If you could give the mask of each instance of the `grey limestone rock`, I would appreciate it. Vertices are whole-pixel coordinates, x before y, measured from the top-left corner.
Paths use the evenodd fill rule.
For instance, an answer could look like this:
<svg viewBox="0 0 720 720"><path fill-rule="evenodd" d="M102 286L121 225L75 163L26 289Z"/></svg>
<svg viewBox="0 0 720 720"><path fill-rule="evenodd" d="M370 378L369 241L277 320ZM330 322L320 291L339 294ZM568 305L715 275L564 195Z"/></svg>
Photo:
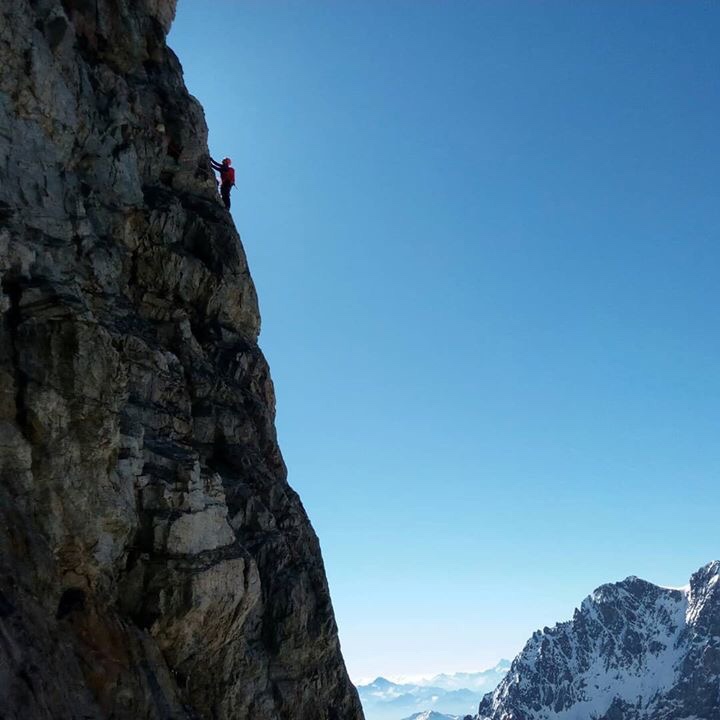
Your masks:
<svg viewBox="0 0 720 720"><path fill-rule="evenodd" d="M185 89L180 65L164 39L174 14L174 0L0 0L0 647L0 715L4 720L222 718L324 720L360 720L363 715L343 662L318 542L297 496L289 486L274 427L274 393L267 365L257 343L260 322L255 291L237 232L219 200L208 163L207 131L202 110Z"/></svg>

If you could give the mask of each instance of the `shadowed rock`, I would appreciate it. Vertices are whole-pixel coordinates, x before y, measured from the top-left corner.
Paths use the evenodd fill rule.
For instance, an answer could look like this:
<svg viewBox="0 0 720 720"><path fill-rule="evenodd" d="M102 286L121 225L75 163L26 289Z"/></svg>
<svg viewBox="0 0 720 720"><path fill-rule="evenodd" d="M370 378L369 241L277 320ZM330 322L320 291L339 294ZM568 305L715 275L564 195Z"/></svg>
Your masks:
<svg viewBox="0 0 720 720"><path fill-rule="evenodd" d="M267 365L256 343L260 322L255 291L237 232L219 200L209 166L203 111L184 87L180 65L164 41L175 10L171 0L0 0L0 481L0 711L5 720L76 718L229 718L321 720L359 720L363 714L344 667L318 543L296 494L288 485L274 427L274 395Z"/></svg>

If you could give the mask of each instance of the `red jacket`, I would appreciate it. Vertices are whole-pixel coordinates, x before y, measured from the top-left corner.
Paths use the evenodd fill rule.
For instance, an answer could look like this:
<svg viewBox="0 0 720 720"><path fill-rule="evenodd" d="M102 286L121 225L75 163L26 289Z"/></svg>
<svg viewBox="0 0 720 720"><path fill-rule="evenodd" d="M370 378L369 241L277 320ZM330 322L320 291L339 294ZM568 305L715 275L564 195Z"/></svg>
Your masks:
<svg viewBox="0 0 720 720"><path fill-rule="evenodd" d="M226 184L235 185L235 171L233 167L227 166L223 166L220 171L221 183L223 185L228 185Z"/></svg>
<svg viewBox="0 0 720 720"><path fill-rule="evenodd" d="M221 182L222 185L235 185L235 170L231 166L220 163L210 158L211 165L214 170L220 172Z"/></svg>

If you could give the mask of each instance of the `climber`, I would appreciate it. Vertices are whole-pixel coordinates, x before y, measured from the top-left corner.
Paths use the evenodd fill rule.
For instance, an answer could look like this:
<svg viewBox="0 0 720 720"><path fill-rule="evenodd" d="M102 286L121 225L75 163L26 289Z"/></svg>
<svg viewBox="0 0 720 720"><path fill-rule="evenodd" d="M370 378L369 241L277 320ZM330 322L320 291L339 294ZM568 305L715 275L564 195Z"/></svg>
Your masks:
<svg viewBox="0 0 720 720"><path fill-rule="evenodd" d="M231 166L232 162L231 159L226 157L220 163L210 158L212 168L220 173L220 181L221 179L220 191L225 207L229 210L231 205L230 198L230 193L231 189L235 184L235 171Z"/></svg>

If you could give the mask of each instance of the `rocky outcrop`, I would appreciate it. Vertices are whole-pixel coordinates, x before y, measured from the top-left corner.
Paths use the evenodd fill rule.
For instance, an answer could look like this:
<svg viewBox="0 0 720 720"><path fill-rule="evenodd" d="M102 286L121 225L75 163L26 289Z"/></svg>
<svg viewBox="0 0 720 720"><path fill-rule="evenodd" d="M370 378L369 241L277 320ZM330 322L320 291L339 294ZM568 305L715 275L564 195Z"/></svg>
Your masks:
<svg viewBox="0 0 720 720"><path fill-rule="evenodd" d="M344 668L318 543L296 494L289 487L274 428L274 394L266 363L257 345L259 318L255 291L233 222L220 203L208 164L205 117L184 87L180 65L164 40L175 10L173 0L0 0L0 557L0 715L6 720L93 718L229 718L321 720L361 719L362 711Z"/></svg>
<svg viewBox="0 0 720 720"><path fill-rule="evenodd" d="M486 696L480 706L478 720L720 720L720 562L716 560L693 574L688 587L677 589L660 587L634 577L621 582L602 586L585 599L571 621L536 632L513 663L507 676L493 693Z"/></svg>

